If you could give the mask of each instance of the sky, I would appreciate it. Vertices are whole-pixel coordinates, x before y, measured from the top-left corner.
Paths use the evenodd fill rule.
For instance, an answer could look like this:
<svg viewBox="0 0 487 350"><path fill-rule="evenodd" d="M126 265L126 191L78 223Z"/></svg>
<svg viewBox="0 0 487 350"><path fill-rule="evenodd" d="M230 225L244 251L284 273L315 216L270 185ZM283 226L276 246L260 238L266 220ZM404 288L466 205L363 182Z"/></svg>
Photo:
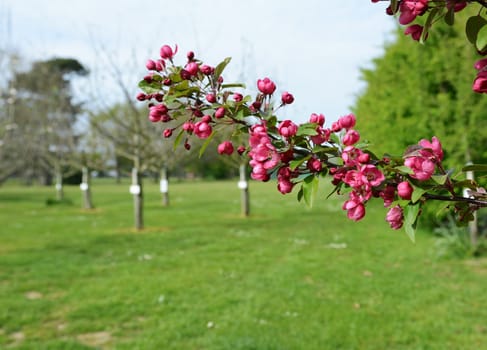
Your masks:
<svg viewBox="0 0 487 350"><path fill-rule="evenodd" d="M182 64L188 51L195 51L196 57L214 66L226 57L233 57L224 74L225 82L246 82L249 93L254 93L256 80L267 77L276 82L278 92L288 91L294 95L296 101L279 115L280 119L287 118L299 122L305 122L311 113L323 113L329 122L349 113L357 95L365 85L360 79L360 69L369 67L373 58L382 55L384 43L389 40L395 25L393 20L384 14L386 2L374 4L369 0L344 0L338 1L316 0L244 0L240 1L210 0L203 1L185 0L136 1L132 0L89 0L77 1L55 0L0 0L0 47L16 51L25 59L33 61L55 57L71 57L77 59L90 70L91 75L76 84L77 97L96 107L122 98L114 74L118 76L133 96L138 92L137 83L146 74L145 63L148 58L158 58L159 48L165 44L179 46L180 54L176 61Z"/></svg>

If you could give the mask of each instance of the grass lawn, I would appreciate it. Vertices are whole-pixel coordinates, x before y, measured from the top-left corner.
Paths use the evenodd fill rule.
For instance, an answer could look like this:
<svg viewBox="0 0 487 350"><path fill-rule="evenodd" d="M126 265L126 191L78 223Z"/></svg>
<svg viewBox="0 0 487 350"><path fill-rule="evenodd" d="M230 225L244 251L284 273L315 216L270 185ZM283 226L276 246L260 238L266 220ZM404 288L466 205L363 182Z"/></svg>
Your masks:
<svg viewBox="0 0 487 350"><path fill-rule="evenodd" d="M46 199L55 197L53 188L25 187L8 184L0 188L0 349L181 349L185 350L252 349L440 349L487 349L487 260L446 260L438 258L434 236L419 232L416 244L412 244L403 232L390 230L384 221L385 211L380 205L368 208L368 216L360 223L349 222L337 199L319 200L311 210L295 200L295 193L284 197L275 190L275 184L251 183L251 218L240 218L240 194L235 182L210 182L176 183L171 185L171 207L162 208L158 185L145 181L145 230L134 233L132 201L127 184L95 183L92 187L95 210L81 210L81 193L77 186L66 188L66 195L73 204L46 205Z"/></svg>

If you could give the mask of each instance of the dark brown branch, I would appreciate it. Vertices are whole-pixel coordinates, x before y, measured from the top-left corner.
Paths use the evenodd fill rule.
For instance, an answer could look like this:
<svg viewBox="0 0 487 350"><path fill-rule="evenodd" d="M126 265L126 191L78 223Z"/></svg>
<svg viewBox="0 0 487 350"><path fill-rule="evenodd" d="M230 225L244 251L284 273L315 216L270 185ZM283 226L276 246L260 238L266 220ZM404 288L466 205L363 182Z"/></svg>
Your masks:
<svg viewBox="0 0 487 350"><path fill-rule="evenodd" d="M482 207L487 207L487 201L483 200L473 199L475 198L469 198L454 196L448 196L429 194L428 195L427 193L422 196L426 198L426 199L437 200L453 202L464 202Z"/></svg>

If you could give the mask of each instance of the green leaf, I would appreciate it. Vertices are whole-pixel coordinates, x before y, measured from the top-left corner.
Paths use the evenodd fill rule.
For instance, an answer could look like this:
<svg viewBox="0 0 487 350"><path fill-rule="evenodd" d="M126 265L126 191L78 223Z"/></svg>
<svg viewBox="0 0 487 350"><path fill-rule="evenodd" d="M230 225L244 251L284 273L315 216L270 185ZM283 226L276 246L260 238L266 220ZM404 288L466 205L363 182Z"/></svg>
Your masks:
<svg viewBox="0 0 487 350"><path fill-rule="evenodd" d="M454 18L455 10L454 6L451 6L448 10L444 17L445 23L451 26L454 24Z"/></svg>
<svg viewBox="0 0 487 350"><path fill-rule="evenodd" d="M436 16L440 11L440 9L438 8L433 8L429 13L424 25L423 28L419 42L423 44L426 40L428 33L428 32L431 27Z"/></svg>
<svg viewBox="0 0 487 350"><path fill-rule="evenodd" d="M246 85L243 83L230 83L228 84L222 84L221 87L224 88L246 88Z"/></svg>
<svg viewBox="0 0 487 350"><path fill-rule="evenodd" d="M404 226L406 233L413 243L415 243L415 237L417 222L418 214L419 216L420 203L415 203L417 204L411 204L405 207L404 210Z"/></svg>
<svg viewBox="0 0 487 350"><path fill-rule="evenodd" d="M297 195L297 200L300 202L303 198L303 193L304 193L303 189L303 185L301 185L301 187Z"/></svg>
<svg viewBox="0 0 487 350"><path fill-rule="evenodd" d="M444 174L446 175L434 175L431 177L433 181L440 185L444 185L448 177L448 175Z"/></svg>
<svg viewBox="0 0 487 350"><path fill-rule="evenodd" d="M419 199L421 199L422 195L428 191L424 189L413 185L412 184L413 190L413 192L411 196L411 202L414 203L418 202Z"/></svg>
<svg viewBox="0 0 487 350"><path fill-rule="evenodd" d="M298 136L313 136L318 134L316 130L316 125L312 124L303 124L299 126L299 127L296 134Z"/></svg>
<svg viewBox="0 0 487 350"><path fill-rule="evenodd" d="M291 171L293 171L306 161L311 158L311 154L300 159L293 160L289 162L289 167Z"/></svg>
<svg viewBox="0 0 487 350"><path fill-rule="evenodd" d="M410 168L406 166L399 166L395 168L397 170L401 172L401 173L410 174L408 175L414 174L414 171Z"/></svg>
<svg viewBox="0 0 487 350"><path fill-rule="evenodd" d="M149 83L145 80L141 80L138 85L138 86L144 93L149 94L157 93L161 91L161 83L153 81L154 82Z"/></svg>
<svg viewBox="0 0 487 350"><path fill-rule="evenodd" d="M487 48L487 26L483 26L479 31L477 36L475 45L478 51L485 51Z"/></svg>
<svg viewBox="0 0 487 350"><path fill-rule="evenodd" d="M173 145L173 150L177 150L176 149L180 143L182 139L182 137L185 132L185 130L181 129L175 139Z"/></svg>
<svg viewBox="0 0 487 350"><path fill-rule="evenodd" d="M200 151L199 152L199 158L201 158L209 144L210 144L213 137L216 133L214 130L210 135L205 141L201 147Z"/></svg>
<svg viewBox="0 0 487 350"><path fill-rule="evenodd" d="M311 208L319 186L319 177L314 175L311 175L305 178L302 186L303 190L303 197L305 201L306 204Z"/></svg>
<svg viewBox="0 0 487 350"><path fill-rule="evenodd" d="M481 28L485 26L487 22L484 18L478 15L469 18L466 23L466 36L470 43L476 45L478 34Z"/></svg>
<svg viewBox="0 0 487 350"><path fill-rule="evenodd" d="M227 57L220 63L215 67L214 76L214 77L218 78L222 73L225 68L231 60L231 57Z"/></svg>
<svg viewBox="0 0 487 350"><path fill-rule="evenodd" d="M392 11L393 15L394 14L398 11L399 5L399 1L397 0L391 0L391 4L390 7Z"/></svg>
<svg viewBox="0 0 487 350"><path fill-rule="evenodd" d="M487 172L487 164L471 164L473 165L469 165L462 168L462 172L473 171L483 172Z"/></svg>

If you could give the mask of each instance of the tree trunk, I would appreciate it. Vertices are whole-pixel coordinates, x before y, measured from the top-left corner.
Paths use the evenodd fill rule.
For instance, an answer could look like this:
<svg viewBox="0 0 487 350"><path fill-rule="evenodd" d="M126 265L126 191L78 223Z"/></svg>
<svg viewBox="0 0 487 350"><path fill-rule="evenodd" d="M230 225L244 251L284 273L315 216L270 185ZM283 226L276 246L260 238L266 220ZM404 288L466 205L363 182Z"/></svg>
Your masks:
<svg viewBox="0 0 487 350"><path fill-rule="evenodd" d="M250 201L249 196L248 181L246 168L246 164L244 163L242 164L241 164L239 169L240 175L240 182L239 180L238 186L241 190L241 210L242 216L247 217L249 216L250 212Z"/></svg>
<svg viewBox="0 0 487 350"><path fill-rule="evenodd" d="M478 226L477 215L477 211L474 211L473 214L474 219L470 221L469 221L468 225L470 237L470 240L473 247L475 249L477 245L479 236ZM470 180L474 180L474 172L472 171L467 171L466 174L466 178Z"/></svg>
<svg viewBox="0 0 487 350"><path fill-rule="evenodd" d="M135 229L140 230L144 228L143 219L143 196L142 185L138 169L134 167L132 170L132 183L130 191L133 195L134 199L134 213Z"/></svg>
<svg viewBox="0 0 487 350"><path fill-rule="evenodd" d="M169 187L167 169L164 165L161 170L160 173L160 191L162 195L162 205L165 206L169 206Z"/></svg>
<svg viewBox="0 0 487 350"><path fill-rule="evenodd" d="M56 190L56 199L60 201L64 199L63 183L63 179L61 170L60 169L56 169L56 182L55 186Z"/></svg>
<svg viewBox="0 0 487 350"><path fill-rule="evenodd" d="M80 186L81 190L82 190L83 200L83 208L86 209L93 209L92 198L91 198L90 177L90 173L88 168L83 166L82 171L82 182Z"/></svg>

